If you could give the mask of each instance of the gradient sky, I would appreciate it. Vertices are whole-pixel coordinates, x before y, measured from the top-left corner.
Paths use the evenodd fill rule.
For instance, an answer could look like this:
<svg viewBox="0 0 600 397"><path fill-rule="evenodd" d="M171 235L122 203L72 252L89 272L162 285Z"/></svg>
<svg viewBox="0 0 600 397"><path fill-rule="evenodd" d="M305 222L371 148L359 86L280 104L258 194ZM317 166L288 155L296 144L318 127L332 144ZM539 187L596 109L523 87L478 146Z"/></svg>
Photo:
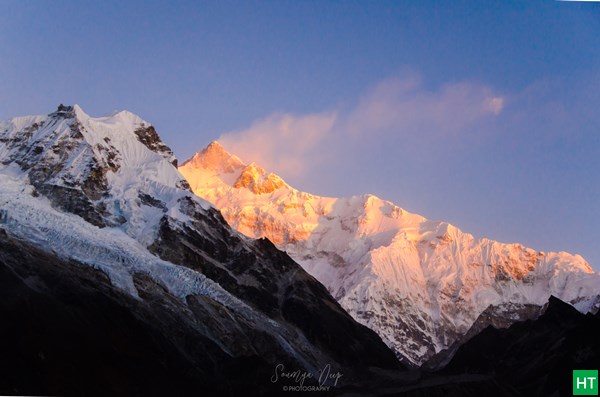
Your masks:
<svg viewBox="0 0 600 397"><path fill-rule="evenodd" d="M0 0L0 119L27 114L44 114L53 111L59 103L77 104L94 117L127 108L152 123L182 161L218 138L245 161L254 161L283 176L294 187L320 195L341 196L372 193L431 219L448 221L468 232L506 242L519 242L536 249L579 253L600 271L600 4L545 1L286 1L192 2L104 1L100 2Z"/></svg>

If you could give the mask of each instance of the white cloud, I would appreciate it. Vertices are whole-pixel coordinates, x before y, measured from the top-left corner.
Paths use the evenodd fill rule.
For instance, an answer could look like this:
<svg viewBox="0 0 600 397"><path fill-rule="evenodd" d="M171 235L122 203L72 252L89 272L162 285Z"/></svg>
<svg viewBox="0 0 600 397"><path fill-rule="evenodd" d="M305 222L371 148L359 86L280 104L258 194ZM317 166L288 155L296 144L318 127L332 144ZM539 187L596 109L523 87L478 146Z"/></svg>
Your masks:
<svg viewBox="0 0 600 397"><path fill-rule="evenodd" d="M504 98L502 97L491 97L486 99L486 103L489 109L490 110L496 115L500 114L502 111L504 107Z"/></svg>
<svg viewBox="0 0 600 397"><path fill-rule="evenodd" d="M225 133L219 139L226 149L239 156L246 162L254 162L273 172L279 173L286 177L303 177L324 158L335 160L350 160L356 156L362 142L368 141L370 136L401 135L413 138L425 137L454 136L470 128L485 119L500 114L504 107L504 98L492 92L490 88L483 85L465 82L446 84L435 90L425 89L419 76L413 73L401 78L386 79L378 84L352 106L345 110L303 115L273 114L255 122L247 129Z"/></svg>
<svg viewBox="0 0 600 397"><path fill-rule="evenodd" d="M482 85L464 82L447 84L434 91L425 89L418 78L412 76L407 79L389 79L378 84L369 94L359 101L358 105L350 113L348 117L348 128L355 134L361 134L377 132L390 132L408 134L423 134L434 135L459 133L485 117L499 114L502 110L504 101L502 97L493 94L491 89Z"/></svg>
<svg viewBox="0 0 600 397"><path fill-rule="evenodd" d="M277 172L287 176L300 176L307 168L307 158L332 130L337 118L336 112L320 113L301 116L296 116L289 114L274 114L253 123L248 129L226 133L218 139L226 149L240 157L245 163L254 162L270 171Z"/></svg>

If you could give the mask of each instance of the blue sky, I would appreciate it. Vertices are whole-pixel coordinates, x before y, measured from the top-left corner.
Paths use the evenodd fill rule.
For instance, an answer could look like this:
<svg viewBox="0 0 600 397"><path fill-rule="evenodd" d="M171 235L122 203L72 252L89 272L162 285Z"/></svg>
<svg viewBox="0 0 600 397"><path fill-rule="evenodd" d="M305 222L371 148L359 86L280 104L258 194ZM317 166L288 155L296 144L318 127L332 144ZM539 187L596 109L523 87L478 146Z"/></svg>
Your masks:
<svg viewBox="0 0 600 397"><path fill-rule="evenodd" d="M0 120L17 115L50 113L59 103L78 103L91 115L104 115L116 109L129 109L153 123L181 160L188 157L214 139L220 139L245 160L257 162L282 175L292 185L315 194L338 196L370 192L432 219L449 221L466 231L506 242L519 242L540 250L563 250L581 254L600 271L600 28L600 4L547 1L405 1L141 2L10 1L0 0Z"/></svg>

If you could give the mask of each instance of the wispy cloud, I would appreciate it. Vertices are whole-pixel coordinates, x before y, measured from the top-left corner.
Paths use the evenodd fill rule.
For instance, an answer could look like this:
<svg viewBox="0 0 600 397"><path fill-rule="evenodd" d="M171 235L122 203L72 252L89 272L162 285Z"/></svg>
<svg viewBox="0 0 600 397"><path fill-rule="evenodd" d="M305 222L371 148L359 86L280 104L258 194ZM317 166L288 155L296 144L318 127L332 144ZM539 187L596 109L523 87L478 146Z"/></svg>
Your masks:
<svg viewBox="0 0 600 397"><path fill-rule="evenodd" d="M248 162L253 161L270 170L288 177L302 177L323 159L338 160L342 158L350 159L357 155L353 150L360 150L360 143L373 136L400 135L408 137L426 137L455 136L483 120L500 114L505 106L505 99L490 88L480 84L465 82L447 84L433 90L426 88L418 74L410 73L403 76L385 80L376 85L352 105L345 108L307 115L273 114L255 122L247 129L225 133L219 139L226 148ZM348 142L359 142L358 146Z"/></svg>
<svg viewBox="0 0 600 397"><path fill-rule="evenodd" d="M504 104L504 98L493 93L490 88L479 84L465 82L446 84L436 90L426 90L418 76L413 76L406 78L395 78L386 80L380 83L359 101L358 105L347 115L347 129L355 134L370 134L377 132L412 134L425 134L434 135L459 133L481 119L493 115L497 115L502 111Z"/></svg>
<svg viewBox="0 0 600 397"><path fill-rule="evenodd" d="M328 112L326 113L297 116L290 114L273 114L263 119L256 121L247 129L225 133L219 139L223 146L240 157L246 162L255 162L266 169L280 173L287 176L298 176L305 172L308 164L307 158L332 130L338 116L336 112Z"/></svg>

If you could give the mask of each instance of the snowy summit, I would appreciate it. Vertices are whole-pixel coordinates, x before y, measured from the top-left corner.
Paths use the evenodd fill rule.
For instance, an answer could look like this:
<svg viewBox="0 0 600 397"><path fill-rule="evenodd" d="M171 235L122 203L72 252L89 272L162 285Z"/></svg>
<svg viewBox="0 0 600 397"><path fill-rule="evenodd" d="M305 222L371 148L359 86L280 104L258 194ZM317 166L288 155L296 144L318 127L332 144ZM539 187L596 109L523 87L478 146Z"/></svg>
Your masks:
<svg viewBox="0 0 600 397"><path fill-rule="evenodd" d="M536 317L552 294L570 303L583 312L599 310L600 278L581 256L562 252L541 252L515 244L504 244L484 238L477 238L448 223L431 221L371 195L336 198L320 197L294 189L276 175L266 171L254 164L246 165L236 156L227 152L219 143L214 142L179 167L196 194L214 204L233 227L249 237L267 237L304 267L307 271L324 284L330 292L355 319L375 330L400 358L411 364L421 364L437 353L461 341L482 314L480 321L493 321L495 325L507 326L520 319Z"/></svg>

